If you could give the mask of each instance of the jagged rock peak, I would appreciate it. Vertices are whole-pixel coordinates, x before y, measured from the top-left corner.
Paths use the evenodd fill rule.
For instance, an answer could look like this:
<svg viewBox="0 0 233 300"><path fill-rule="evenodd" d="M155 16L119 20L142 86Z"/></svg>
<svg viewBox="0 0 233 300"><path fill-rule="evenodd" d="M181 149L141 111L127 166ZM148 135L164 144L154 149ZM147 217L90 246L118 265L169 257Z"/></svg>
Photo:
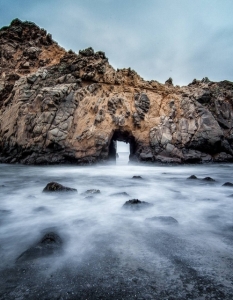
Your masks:
<svg viewBox="0 0 233 300"><path fill-rule="evenodd" d="M0 29L0 37L9 37L13 40L15 40L19 42L24 42L24 43L29 40L35 40L39 38L40 38L40 42L45 45L48 45L53 43L54 42L52 39L52 35L48 33L45 29L41 28L34 23L32 22L26 21L22 21L17 18L13 20L9 26L5 26Z"/></svg>

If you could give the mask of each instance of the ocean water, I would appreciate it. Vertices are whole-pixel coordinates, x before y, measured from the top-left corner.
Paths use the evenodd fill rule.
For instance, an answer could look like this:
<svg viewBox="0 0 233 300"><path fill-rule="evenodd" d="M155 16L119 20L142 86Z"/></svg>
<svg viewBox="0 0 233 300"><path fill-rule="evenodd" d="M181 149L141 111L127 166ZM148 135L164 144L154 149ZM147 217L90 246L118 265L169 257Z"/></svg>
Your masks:
<svg viewBox="0 0 233 300"><path fill-rule="evenodd" d="M233 299L233 197L233 187L221 186L226 182L233 182L232 170L233 166L229 164L190 165L186 166L138 165L128 164L128 154L119 155L116 165L74 166L44 166L0 165L0 299L15 299L19 297L31 299ZM46 232L54 232L60 236L63 242L61 253L18 263L16 257L37 243ZM79 190L77 193L42 193L43 189L51 180ZM154 205L140 210L127 210L122 207L128 199L138 199ZM166 224L159 222L145 220L157 216L170 216L177 220L178 224ZM91 198L81 194L90 189L99 189L100 193ZM211 176L215 181L202 181L205 176ZM199 180L186 180L192 174L197 176ZM113 195L125 191L129 196ZM137 175L143 179L131 179Z"/></svg>
<svg viewBox="0 0 233 300"><path fill-rule="evenodd" d="M124 166L128 164L129 162L129 154L131 153L127 152L118 152L118 155L116 159L116 165L124 165Z"/></svg>

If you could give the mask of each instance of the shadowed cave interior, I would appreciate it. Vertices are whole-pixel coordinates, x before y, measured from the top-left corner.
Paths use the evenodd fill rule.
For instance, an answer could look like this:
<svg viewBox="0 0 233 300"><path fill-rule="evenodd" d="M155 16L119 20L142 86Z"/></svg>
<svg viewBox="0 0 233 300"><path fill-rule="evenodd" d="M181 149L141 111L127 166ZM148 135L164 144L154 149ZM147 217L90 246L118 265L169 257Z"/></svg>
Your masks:
<svg viewBox="0 0 233 300"><path fill-rule="evenodd" d="M135 139L132 135L132 134L127 131L118 131L118 130L114 132L109 146L109 160L114 161L116 161L117 157L117 153L118 151L117 146L117 142L123 142L129 144L129 161L132 160L135 155L136 149L136 144Z"/></svg>

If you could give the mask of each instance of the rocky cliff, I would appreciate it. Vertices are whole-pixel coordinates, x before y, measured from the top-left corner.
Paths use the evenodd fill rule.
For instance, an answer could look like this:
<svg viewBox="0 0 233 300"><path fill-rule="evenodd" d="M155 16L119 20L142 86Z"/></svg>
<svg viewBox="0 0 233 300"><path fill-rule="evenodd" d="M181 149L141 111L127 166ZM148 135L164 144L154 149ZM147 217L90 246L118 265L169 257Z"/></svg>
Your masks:
<svg viewBox="0 0 233 300"><path fill-rule="evenodd" d="M3 27L0 31L0 161L10 163L40 164L63 163L91 163L115 158L116 154L115 140L130 142L130 160L155 161L184 163L189 162L233 161L233 83L228 81L212 82L205 78L201 81L195 80L186 87L173 86L171 78L164 84L154 81L145 81L134 71L130 69L114 70L109 63L103 51L96 52L91 48L81 50L78 55L72 51L66 51L53 41L52 36L31 22L22 22L16 18L9 27Z"/></svg>

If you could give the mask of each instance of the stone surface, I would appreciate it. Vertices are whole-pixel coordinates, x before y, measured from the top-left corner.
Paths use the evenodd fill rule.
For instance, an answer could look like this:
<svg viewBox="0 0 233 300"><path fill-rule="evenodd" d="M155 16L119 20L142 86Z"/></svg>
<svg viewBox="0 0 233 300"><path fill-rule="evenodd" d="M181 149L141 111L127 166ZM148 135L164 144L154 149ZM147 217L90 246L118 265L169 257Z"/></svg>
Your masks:
<svg viewBox="0 0 233 300"><path fill-rule="evenodd" d="M193 175L192 175L186 179L190 180L194 180L198 179L197 176Z"/></svg>
<svg viewBox="0 0 233 300"><path fill-rule="evenodd" d="M154 81L145 81L132 69L115 69L109 64L104 52L100 51L95 52L91 47L80 51L77 55L72 51L66 51L57 44L47 32L31 22L23 22L17 19L7 27L3 27L0 32L0 162L9 163L38 164L52 164L65 163L88 164L116 157L114 142L120 140L130 143L130 160L169 163L196 163L233 161L233 83L229 81L212 82L207 78L195 80L187 86L174 86L170 77L165 84Z"/></svg>
<svg viewBox="0 0 233 300"><path fill-rule="evenodd" d="M153 207L153 204L143 201L141 201L137 199L133 199L126 201L124 205L123 204L123 208L133 210L138 210L151 207L152 205Z"/></svg>
<svg viewBox="0 0 233 300"><path fill-rule="evenodd" d="M232 187L233 187L233 183L229 182L227 182L223 184L223 186Z"/></svg>
<svg viewBox="0 0 233 300"><path fill-rule="evenodd" d="M145 220L151 222L156 222L166 225L178 225L178 221L174 218L170 216L154 216L156 217L148 218Z"/></svg>
<svg viewBox="0 0 233 300"><path fill-rule="evenodd" d="M216 181L212 178L210 177L206 177L201 180L205 181L210 182L214 182Z"/></svg>
<svg viewBox="0 0 233 300"><path fill-rule="evenodd" d="M133 179L143 179L141 176L137 175L136 175L131 178Z"/></svg>
<svg viewBox="0 0 233 300"><path fill-rule="evenodd" d="M62 248L62 241L59 235L53 232L48 232L48 233L44 235L40 241L35 245L28 249L19 256L16 261L20 262L28 260L35 259L58 253Z"/></svg>
<svg viewBox="0 0 233 300"><path fill-rule="evenodd" d="M43 192L77 192L77 189L72 188L68 187L66 187L56 182L51 182L46 185L46 186L43 190Z"/></svg>

